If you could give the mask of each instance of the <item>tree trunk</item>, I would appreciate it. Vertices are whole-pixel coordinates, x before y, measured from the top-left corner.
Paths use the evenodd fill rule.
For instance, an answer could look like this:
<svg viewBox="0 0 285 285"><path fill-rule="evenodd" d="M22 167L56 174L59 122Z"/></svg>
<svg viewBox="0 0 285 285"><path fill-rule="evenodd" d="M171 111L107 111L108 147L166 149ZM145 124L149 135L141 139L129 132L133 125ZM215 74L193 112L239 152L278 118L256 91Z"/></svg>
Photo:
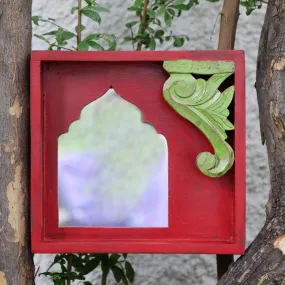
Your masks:
<svg viewBox="0 0 285 285"><path fill-rule="evenodd" d="M285 80L285 58L284 54L285 46L285 0L269 0L262 33L261 35L259 52L257 66L257 80L256 85L259 105L261 126L262 142L266 141L271 178L271 189L267 209L266 223L252 244L247 250L245 255L240 258L220 280L219 285L230 284L285 285L285 187Z"/></svg>
<svg viewBox="0 0 285 285"><path fill-rule="evenodd" d="M30 249L30 223L29 218L30 214L29 203L29 98L29 57L31 49L31 10L32 0L0 0L0 184L1 188L0 195L0 285L29 285L34 284L34 268L32 256Z"/></svg>

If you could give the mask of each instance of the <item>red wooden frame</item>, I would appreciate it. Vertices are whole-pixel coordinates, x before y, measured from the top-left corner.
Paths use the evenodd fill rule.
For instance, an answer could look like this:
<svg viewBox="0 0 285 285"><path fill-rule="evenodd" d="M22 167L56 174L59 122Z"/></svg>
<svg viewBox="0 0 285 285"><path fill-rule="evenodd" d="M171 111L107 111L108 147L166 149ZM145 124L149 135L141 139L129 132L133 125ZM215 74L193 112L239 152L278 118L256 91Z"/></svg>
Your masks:
<svg viewBox="0 0 285 285"><path fill-rule="evenodd" d="M243 254L245 245L245 71L243 51L166 51L136 52L128 51L106 52L56 52L34 51L31 58L31 137L32 141L31 180L32 250L36 253L80 252L187 253ZM110 85L124 98L139 107L143 112L145 121L149 122L168 139L169 147L169 228L163 228L59 228L57 224L58 211L57 207L56 164L56 143L58 135L67 131L69 124L78 118L81 110L85 105L105 93ZM162 68L162 61L179 59L235 61L234 133L231 138L236 157L234 167L223 177L214 179L205 176L198 171L195 164L196 155L200 152L212 149L209 142L191 123L183 119L166 104L162 97L162 86L169 76ZM156 96L130 96L134 88L143 89L145 95L151 92ZM82 84L80 96L74 96L78 84ZM66 112L62 115L62 106L58 98L65 102ZM92 92L88 91L88 87L92 87ZM71 96L66 100L67 93Z"/></svg>

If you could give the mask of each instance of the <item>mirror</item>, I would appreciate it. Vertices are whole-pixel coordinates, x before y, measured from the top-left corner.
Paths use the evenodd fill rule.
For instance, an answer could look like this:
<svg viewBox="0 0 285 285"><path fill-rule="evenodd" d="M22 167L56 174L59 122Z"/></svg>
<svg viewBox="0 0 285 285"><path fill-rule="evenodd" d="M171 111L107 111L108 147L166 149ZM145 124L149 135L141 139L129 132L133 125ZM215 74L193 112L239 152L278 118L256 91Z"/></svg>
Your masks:
<svg viewBox="0 0 285 285"><path fill-rule="evenodd" d="M143 122L140 109L121 98L114 90L110 89L103 96L84 107L80 115L80 119L70 125L68 133L62 134L58 139L58 187L59 227L168 227L168 149L165 137L157 133L153 126Z"/></svg>

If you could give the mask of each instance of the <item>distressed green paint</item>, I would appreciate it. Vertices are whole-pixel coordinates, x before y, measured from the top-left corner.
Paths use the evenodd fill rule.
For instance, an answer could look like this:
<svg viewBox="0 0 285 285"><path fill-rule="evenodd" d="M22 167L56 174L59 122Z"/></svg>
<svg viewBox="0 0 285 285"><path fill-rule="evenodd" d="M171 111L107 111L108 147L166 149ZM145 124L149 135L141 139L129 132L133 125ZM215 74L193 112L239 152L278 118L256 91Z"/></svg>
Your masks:
<svg viewBox="0 0 285 285"><path fill-rule="evenodd" d="M228 61L201 61L183 60L180 60L176 61L165 61L163 65L165 70L172 74L173 73L178 73L180 74L187 73L206 75L210 75L218 73L233 73L234 71L234 66L235 68L234 62Z"/></svg>
<svg viewBox="0 0 285 285"><path fill-rule="evenodd" d="M183 60L178 61L170 61L164 62L164 69L170 73L170 78L164 83L163 94L165 99L171 107L183 117L191 122L199 128L211 143L214 150L214 154L207 152L200 153L197 157L196 163L201 172L207 176L214 177L219 177L224 175L232 166L234 162L234 152L230 145L226 142L227 136L226 131L233 130L235 126L227 119L229 112L228 107L233 99L234 91L234 86L229 87L222 94L218 89L222 82L230 76L234 70L234 63L230 62L214 62ZM190 73L203 74L213 74L207 81L203 79L195 79Z"/></svg>

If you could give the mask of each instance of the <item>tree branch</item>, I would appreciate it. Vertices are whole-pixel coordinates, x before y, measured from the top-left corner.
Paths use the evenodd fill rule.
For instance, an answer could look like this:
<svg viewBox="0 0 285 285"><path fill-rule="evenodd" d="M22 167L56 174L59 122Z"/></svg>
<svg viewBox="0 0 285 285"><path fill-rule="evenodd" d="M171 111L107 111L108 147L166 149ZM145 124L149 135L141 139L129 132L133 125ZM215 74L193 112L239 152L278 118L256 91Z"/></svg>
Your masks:
<svg viewBox="0 0 285 285"><path fill-rule="evenodd" d="M141 23L142 33L144 32L147 27L147 10L149 2L149 0L144 0L144 5L143 14L141 19ZM142 43L140 41L137 46L137 51L141 51L142 47Z"/></svg>
<svg viewBox="0 0 285 285"><path fill-rule="evenodd" d="M239 16L239 10L240 0L224 0L223 9L222 8L221 18L220 29L219 40L218 49L223 50L229 50L234 49L235 40L236 34L237 24Z"/></svg>
<svg viewBox="0 0 285 285"><path fill-rule="evenodd" d="M81 30L82 20L82 16L81 12L82 4L81 0L78 0L78 19L77 34L77 44L78 46L81 41Z"/></svg>
<svg viewBox="0 0 285 285"><path fill-rule="evenodd" d="M72 272L72 254L68 254L68 265L67 272L70 273ZM67 280L67 285L70 285L71 284L71 280Z"/></svg>

